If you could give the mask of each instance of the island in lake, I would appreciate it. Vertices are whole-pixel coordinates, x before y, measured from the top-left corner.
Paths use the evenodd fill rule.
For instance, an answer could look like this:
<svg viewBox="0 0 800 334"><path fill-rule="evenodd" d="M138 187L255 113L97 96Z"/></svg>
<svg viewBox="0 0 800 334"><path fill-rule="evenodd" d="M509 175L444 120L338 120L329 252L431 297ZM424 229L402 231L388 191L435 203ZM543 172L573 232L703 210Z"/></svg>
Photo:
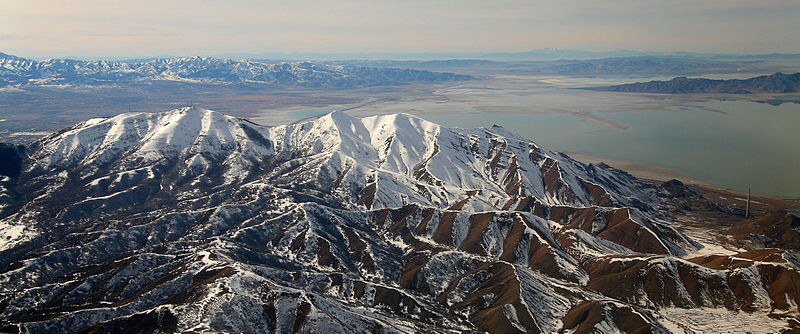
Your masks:
<svg viewBox="0 0 800 334"><path fill-rule="evenodd" d="M800 89L800 73L786 74L780 72L770 75L766 75L745 79L713 80L715 79L678 77L668 81L653 81L589 88L595 90L606 91L647 93L681 94L702 93L745 94L768 93L797 93Z"/></svg>

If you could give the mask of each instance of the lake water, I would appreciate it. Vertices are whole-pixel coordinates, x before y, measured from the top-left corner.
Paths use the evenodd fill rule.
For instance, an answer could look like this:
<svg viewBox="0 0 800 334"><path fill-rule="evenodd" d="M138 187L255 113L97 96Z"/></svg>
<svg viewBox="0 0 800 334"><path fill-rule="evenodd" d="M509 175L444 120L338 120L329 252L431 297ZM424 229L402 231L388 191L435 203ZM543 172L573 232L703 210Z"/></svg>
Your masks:
<svg viewBox="0 0 800 334"><path fill-rule="evenodd" d="M313 117L315 117L327 114L337 109L338 108L332 107L319 107L321 108L316 108L302 109L288 112L288 116L294 121L297 121Z"/></svg>
<svg viewBox="0 0 800 334"><path fill-rule="evenodd" d="M629 127L622 129L565 113L501 113L475 112L425 113L420 116L431 121L448 126L465 127L484 127L496 124L529 138L546 149L582 153L673 168L695 178L707 181L716 186L744 192L751 187L754 194L777 196L800 197L800 104L786 103L776 106L762 103L737 100L723 101L695 102L665 110L609 112L595 112L591 114Z"/></svg>

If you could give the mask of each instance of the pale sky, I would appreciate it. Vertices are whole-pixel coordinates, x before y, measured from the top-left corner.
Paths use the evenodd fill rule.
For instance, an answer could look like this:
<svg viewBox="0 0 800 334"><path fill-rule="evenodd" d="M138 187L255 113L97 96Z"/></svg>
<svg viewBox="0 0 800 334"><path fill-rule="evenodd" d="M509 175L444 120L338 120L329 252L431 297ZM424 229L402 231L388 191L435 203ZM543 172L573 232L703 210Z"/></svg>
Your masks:
<svg viewBox="0 0 800 334"><path fill-rule="evenodd" d="M0 52L38 58L73 56L84 57L139 57L163 55L187 56L230 53L295 52L339 53L512 52L551 48L603 51L626 49L645 51L677 51L723 53L800 53L800 0L707 0L703 1L599 0L526 1L504 0L467 0L461 1L427 0L258 1L254 0L209 1L205 0L183 1L157 0L113 1L70 0L66 1L0 0Z"/></svg>

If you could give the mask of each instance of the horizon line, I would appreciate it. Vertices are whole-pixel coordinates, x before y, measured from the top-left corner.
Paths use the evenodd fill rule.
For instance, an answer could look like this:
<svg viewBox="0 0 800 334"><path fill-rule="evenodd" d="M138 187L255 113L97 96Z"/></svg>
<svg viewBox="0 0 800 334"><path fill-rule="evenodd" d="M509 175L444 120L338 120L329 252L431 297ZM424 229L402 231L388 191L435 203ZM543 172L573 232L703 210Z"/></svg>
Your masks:
<svg viewBox="0 0 800 334"><path fill-rule="evenodd" d="M772 57L781 56L800 57L800 52L740 53L729 53L674 51L645 51L629 49L619 49L599 51L594 50L548 48L542 48L523 51L460 52L317 52L313 51L305 52L287 52L277 51L255 52L231 52L208 54L176 55L165 54L159 55L142 55L120 56L105 55L93 56L57 56L51 57L23 56L16 53L6 53L0 49L1 54L37 61L51 59L66 59L88 61L123 61L197 57L204 57L222 59L260 59L283 60L322 60L327 61L340 60L399 60L403 61L426 60L491 60L495 59L506 60L535 60L618 58L644 56L656 56L733 57Z"/></svg>

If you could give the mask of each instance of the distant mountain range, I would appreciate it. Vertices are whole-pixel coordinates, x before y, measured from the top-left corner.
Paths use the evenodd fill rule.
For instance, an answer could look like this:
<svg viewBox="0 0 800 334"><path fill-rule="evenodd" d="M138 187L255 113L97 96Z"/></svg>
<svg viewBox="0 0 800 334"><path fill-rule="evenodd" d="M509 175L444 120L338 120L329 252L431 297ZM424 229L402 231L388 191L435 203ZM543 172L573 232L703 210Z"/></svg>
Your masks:
<svg viewBox="0 0 800 334"><path fill-rule="evenodd" d="M483 59L410 60L331 60L324 63L335 65L404 68L438 71L447 71L467 73L505 73L533 75L598 76L651 76L662 77L666 75L677 76L698 76L721 73L765 73L785 71L786 67L778 66L767 58L721 58L684 55L634 55L636 56L593 58L595 59L522 60L509 59L504 61L495 61Z"/></svg>
<svg viewBox="0 0 800 334"><path fill-rule="evenodd" d="M616 57L636 57L641 56L674 57L732 58L773 58L777 59L800 58L800 54L775 53L755 55L741 54L726 54L679 52L653 52L623 49L606 51L596 51L550 48L543 48L534 50L515 52L451 52L429 53L422 52L414 53L289 53L276 52L256 53L230 53L212 56L216 58L229 59L282 59L286 60L311 59L323 61L342 60L435 60L458 59L483 59L499 61L541 60L574 59L592 59Z"/></svg>
<svg viewBox="0 0 800 334"><path fill-rule="evenodd" d="M336 60L433 60L458 59L480 59L503 60L543 60L566 59L587 59L607 57L625 57L649 55L662 55L666 53L656 53L631 50L596 51L575 50L552 48L544 48L535 50L516 52L496 52L486 53L472 52L410 53L284 53L278 52L256 53L234 53L215 55L214 57L226 59L310 59L331 61Z"/></svg>
<svg viewBox="0 0 800 334"><path fill-rule="evenodd" d="M164 58L134 62L108 61L88 61L68 59L50 59L37 61L0 53L0 86L25 85L99 85L127 83L141 81L163 80L202 83L230 84L235 83L252 83L325 87L348 87L403 84L413 82L430 82L468 80L469 76L450 73L440 73L421 70L356 66L341 66L322 64L308 61L269 63L246 60L232 60L202 57Z"/></svg>
<svg viewBox="0 0 800 334"><path fill-rule="evenodd" d="M534 73L545 75L613 75L617 76L634 75L654 75L661 76L665 74L678 75L686 75L716 73L735 73L741 70L750 70L755 69L762 63L757 61L733 60L720 61L715 59L689 56L637 56L635 57L622 57L585 60L561 60L539 64L531 69Z"/></svg>
<svg viewBox="0 0 800 334"><path fill-rule="evenodd" d="M770 75L766 75L742 80L738 79L722 80L717 80L702 78L677 77L668 81L652 81L594 88L590 88L596 90L626 92L649 93L681 94L694 93L714 93L737 94L770 93L795 93L800 91L800 73L788 74L777 73Z"/></svg>
<svg viewBox="0 0 800 334"><path fill-rule="evenodd" d="M627 50L604 52L550 49L516 53L432 54L281 54L273 53L251 54L227 54L214 57L174 57L119 60L94 60L54 59L36 60L0 53L0 87L19 85L104 85L159 80L217 84L248 83L303 86L310 87L356 87L399 84L415 82L433 82L467 80L473 77L453 73L480 69L503 73L539 75L664 75L701 75L710 73L767 72L785 70L764 64L767 59L800 57L789 54L738 56L680 53L650 53ZM285 61L288 59L318 59L318 61Z"/></svg>

